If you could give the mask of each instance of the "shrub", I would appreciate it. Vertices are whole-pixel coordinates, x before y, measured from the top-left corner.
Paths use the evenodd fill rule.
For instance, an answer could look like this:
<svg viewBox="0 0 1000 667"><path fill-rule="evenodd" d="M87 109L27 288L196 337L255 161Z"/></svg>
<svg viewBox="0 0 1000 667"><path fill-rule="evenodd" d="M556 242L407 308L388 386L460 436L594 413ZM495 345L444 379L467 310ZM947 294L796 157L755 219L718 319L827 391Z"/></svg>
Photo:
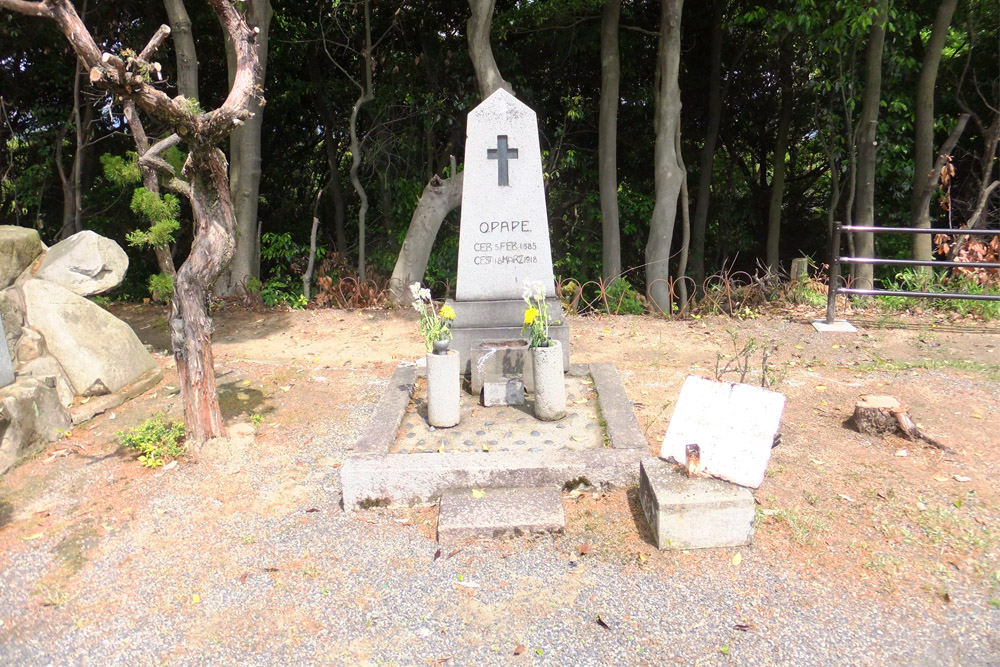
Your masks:
<svg viewBox="0 0 1000 667"><path fill-rule="evenodd" d="M156 413L140 425L126 431L122 431L117 434L120 443L129 448L136 450L140 453L138 460L143 466L152 468L163 466L165 458L177 458L184 453L184 446L180 443L184 436L185 428L182 422L169 422L164 413Z"/></svg>

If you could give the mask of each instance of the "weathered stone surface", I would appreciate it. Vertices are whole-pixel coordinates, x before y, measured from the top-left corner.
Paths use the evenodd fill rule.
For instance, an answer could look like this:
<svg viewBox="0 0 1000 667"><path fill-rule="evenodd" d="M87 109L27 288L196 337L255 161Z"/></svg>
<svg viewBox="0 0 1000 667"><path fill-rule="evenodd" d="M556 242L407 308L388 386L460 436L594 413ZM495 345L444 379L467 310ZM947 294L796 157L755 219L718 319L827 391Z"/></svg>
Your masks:
<svg viewBox="0 0 1000 667"><path fill-rule="evenodd" d="M511 378L500 376L488 376L483 383L481 394L481 403L485 407L525 405L525 387L521 378Z"/></svg>
<svg viewBox="0 0 1000 667"><path fill-rule="evenodd" d="M49 386L44 379L26 378L0 390L0 474L6 472L22 457L30 453L35 449L59 437L61 431L68 431L71 425L70 416L60 402L55 388Z"/></svg>
<svg viewBox="0 0 1000 667"><path fill-rule="evenodd" d="M700 448L701 465L706 473L741 485L756 488L761 484L779 426L785 400L782 394L750 385L714 381L690 375L684 383L662 444L661 457L686 464L685 446L696 443Z"/></svg>
<svg viewBox="0 0 1000 667"><path fill-rule="evenodd" d="M70 414L74 425L85 422L97 415L114 408L131 399L147 391L158 384L163 378L161 369L157 368L148 372L131 384L112 394L96 397L86 402L70 407Z"/></svg>
<svg viewBox="0 0 1000 667"><path fill-rule="evenodd" d="M0 387L4 387L14 382L13 364L8 348L5 342L6 338L1 320L0 323L0 340L5 341L0 347Z"/></svg>
<svg viewBox="0 0 1000 667"><path fill-rule="evenodd" d="M115 392L133 382L145 373L158 366L129 326L100 307L60 286L44 280L28 280L22 286L25 301L28 324L43 335L49 353L56 358L64 370L77 395L90 396Z"/></svg>
<svg viewBox="0 0 1000 667"><path fill-rule="evenodd" d="M474 396L481 392L486 377L494 377L521 378L529 392L532 386L531 356L527 342L518 338L510 340L484 340L476 341L471 345L470 390Z"/></svg>
<svg viewBox="0 0 1000 667"><path fill-rule="evenodd" d="M45 250L36 230L23 227L2 225L0 229L0 289L10 286L19 275Z"/></svg>
<svg viewBox="0 0 1000 667"><path fill-rule="evenodd" d="M555 292L536 113L507 91L499 89L468 114L465 154L456 299L460 301L504 299L521 299L525 280L541 282L550 298Z"/></svg>
<svg viewBox="0 0 1000 667"><path fill-rule="evenodd" d="M612 447L619 448L647 450L648 443L635 414L632 402L628 399L615 366L611 363L596 363L588 365L594 382L594 387L598 394L601 412L605 422L607 435Z"/></svg>
<svg viewBox="0 0 1000 667"><path fill-rule="evenodd" d="M556 487L542 488L500 488L447 490L441 496L438 521L438 542L449 543L464 540L550 532L564 532L565 522L560 489Z"/></svg>
<svg viewBox="0 0 1000 667"><path fill-rule="evenodd" d="M749 490L717 479L689 477L661 459L648 458L641 461L639 488L640 503L658 548L662 550L679 550L739 546L749 544L752 539L755 512L753 495Z"/></svg>
<svg viewBox="0 0 1000 667"><path fill-rule="evenodd" d="M86 230L73 235L51 247L42 259L33 277L54 282L82 296L88 296L107 291L120 284L128 268L128 256L117 243L92 231Z"/></svg>
<svg viewBox="0 0 1000 667"><path fill-rule="evenodd" d="M61 404L67 407L72 405L75 395L74 391L64 371L56 359L50 355L44 355L21 365L18 370L18 377L53 378L55 388Z"/></svg>
<svg viewBox="0 0 1000 667"><path fill-rule="evenodd" d="M29 327L23 327L16 348L16 358L19 363L26 363L36 359L45 353L45 345L42 336L36 331Z"/></svg>
<svg viewBox="0 0 1000 667"><path fill-rule="evenodd" d="M556 450L537 452L450 453L421 455L403 454L353 457L346 460L341 469L344 510L355 511L361 503L374 502L391 505L411 505L429 502L438 498L444 491L455 488L563 486L566 482L584 477L593 486L621 487L637 482L639 462L646 454L637 449L603 449L582 451Z"/></svg>
<svg viewBox="0 0 1000 667"><path fill-rule="evenodd" d="M0 291L0 321L6 335L6 346L12 359L16 358L16 345L21 333L24 317L24 307L18 288L11 287Z"/></svg>
<svg viewBox="0 0 1000 667"><path fill-rule="evenodd" d="M400 364L395 370L389 380L388 385L376 406L372 417L368 424L364 433L354 447L354 451L360 453L383 454L387 453L395 437L406 408L414 391L418 368L412 365L407 366Z"/></svg>

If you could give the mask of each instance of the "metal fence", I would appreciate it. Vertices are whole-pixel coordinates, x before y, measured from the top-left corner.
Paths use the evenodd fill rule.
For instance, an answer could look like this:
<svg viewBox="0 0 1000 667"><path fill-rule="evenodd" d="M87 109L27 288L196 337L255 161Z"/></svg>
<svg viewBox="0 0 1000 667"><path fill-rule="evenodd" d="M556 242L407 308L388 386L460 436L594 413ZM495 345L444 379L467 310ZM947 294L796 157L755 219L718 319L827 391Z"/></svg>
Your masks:
<svg viewBox="0 0 1000 667"><path fill-rule="evenodd" d="M829 288L826 321L827 325L835 322L836 302L837 295L882 296L895 296L921 298L962 299L984 301L1000 301L1000 295L968 294L948 292L932 292L849 288L842 285L841 264L861 264L907 266L930 266L938 268L974 268L1000 269L1000 263L990 262L963 262L936 260L881 259L876 257L841 257L841 232L859 232L909 234L944 234L989 236L1000 235L1000 229L972 229L950 230L937 229L852 226L843 225L839 222L834 224L831 241L829 276Z"/></svg>

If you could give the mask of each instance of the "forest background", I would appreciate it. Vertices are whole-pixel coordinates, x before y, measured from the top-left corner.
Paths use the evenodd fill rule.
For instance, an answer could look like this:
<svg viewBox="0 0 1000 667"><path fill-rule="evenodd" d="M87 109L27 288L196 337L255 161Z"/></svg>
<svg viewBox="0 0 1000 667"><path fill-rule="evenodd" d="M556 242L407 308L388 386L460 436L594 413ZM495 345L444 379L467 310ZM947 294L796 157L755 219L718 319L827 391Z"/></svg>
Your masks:
<svg viewBox="0 0 1000 667"><path fill-rule="evenodd" d="M333 302L337 285L361 303L416 279L435 286L436 296L455 285L461 164L467 113L489 92L475 66L484 39L505 85L538 113L556 275L580 283L623 275L640 296L683 273L694 291L717 271L777 271L799 256L824 263L832 221L889 226L998 226L996 166L1000 124L1000 2L980 0L711 2L556 0L336 1L330 2L240 2L234 6L257 32L259 71L250 118L225 141L239 241L234 261L214 285L218 297L249 291L269 304L305 305L311 296ZM120 98L94 85L55 23L0 11L0 223L36 227L47 244L86 228L119 241L129 252L132 270L112 299L170 298L162 272L164 251L180 266L193 242L192 211L184 196L137 194L136 142ZM205 3L76 0L74 6L102 51L127 59L165 23L173 31L150 61L149 83L171 96L181 94L207 110L223 104L235 73L234 54L216 13ZM892 258L941 256L940 247L912 245L910 237L857 235L848 239L848 252ZM152 141L170 134L171 123L149 116L144 129ZM645 303L666 312L676 308L677 286ZM179 172L186 155L173 146L165 157ZM887 283L899 277L891 267L874 275ZM874 277L861 268L853 278L862 286ZM315 229L316 263L309 262L311 235ZM670 91L671 66L676 70L677 91ZM664 162L670 143L677 159Z"/></svg>

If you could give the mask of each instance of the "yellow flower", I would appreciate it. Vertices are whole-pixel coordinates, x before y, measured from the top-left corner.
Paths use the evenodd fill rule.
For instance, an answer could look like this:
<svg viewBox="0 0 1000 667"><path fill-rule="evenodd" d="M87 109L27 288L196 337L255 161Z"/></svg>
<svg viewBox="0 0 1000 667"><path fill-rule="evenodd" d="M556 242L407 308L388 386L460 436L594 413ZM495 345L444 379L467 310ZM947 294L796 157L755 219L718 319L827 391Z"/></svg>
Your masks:
<svg viewBox="0 0 1000 667"><path fill-rule="evenodd" d="M539 314L539 310L533 307L529 307L525 312L524 319L524 325L532 325L538 316Z"/></svg>
<svg viewBox="0 0 1000 667"><path fill-rule="evenodd" d="M440 308L439 314L442 319L449 320L454 320L456 315L452 307L448 305L445 305Z"/></svg>

